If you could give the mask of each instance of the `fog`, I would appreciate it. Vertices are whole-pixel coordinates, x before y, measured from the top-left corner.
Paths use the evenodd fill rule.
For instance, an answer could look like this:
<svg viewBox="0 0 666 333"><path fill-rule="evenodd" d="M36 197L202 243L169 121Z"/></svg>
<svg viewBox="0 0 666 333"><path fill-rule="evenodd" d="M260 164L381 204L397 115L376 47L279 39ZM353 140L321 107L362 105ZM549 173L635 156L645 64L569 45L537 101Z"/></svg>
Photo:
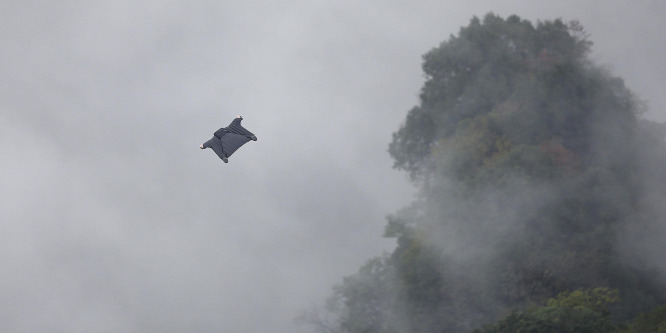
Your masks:
<svg viewBox="0 0 666 333"><path fill-rule="evenodd" d="M471 20L490 11L503 16L514 14L533 21L560 18L582 22L594 43L592 57L608 67L649 104L648 119L666 121L666 65L663 60L665 6L661 1L619 2L601 7L596 1L427 1L411 4L394 1L291 1L280 4L267 1L230 2L120 1L3 2L0 6L0 222L0 330L8 332L306 332L293 321L299 312L322 301L343 276L353 273L366 259L392 249L395 241L381 238L386 216L411 203L414 191L405 173L392 170L386 147L409 109L415 104L422 83L421 56ZM241 113L244 125L260 139L243 146L225 165L209 150L201 151L198 146Z"/></svg>

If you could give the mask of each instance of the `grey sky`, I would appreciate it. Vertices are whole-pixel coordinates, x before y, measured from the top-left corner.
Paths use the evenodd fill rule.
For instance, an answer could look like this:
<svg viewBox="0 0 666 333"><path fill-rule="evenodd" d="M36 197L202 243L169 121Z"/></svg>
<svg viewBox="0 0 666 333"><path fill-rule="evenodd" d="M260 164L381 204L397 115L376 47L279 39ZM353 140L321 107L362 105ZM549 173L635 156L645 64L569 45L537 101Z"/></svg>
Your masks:
<svg viewBox="0 0 666 333"><path fill-rule="evenodd" d="M127 332L300 332L292 321L298 312L330 295L330 288L368 259L394 247L392 241L380 238L386 216L412 201L412 189L403 173L392 170L386 147L409 108L416 104L422 82L421 55L459 31L473 17L492 11L503 16L515 14L530 20L559 18L580 20L595 43L593 56L619 76L651 106L647 118L666 121L665 73L664 1L629 2L569 1L372 1L189 1L7 1L0 3L0 239L0 331ZM243 124L260 138L239 150L225 166L213 153L196 148L239 113L245 117Z"/></svg>

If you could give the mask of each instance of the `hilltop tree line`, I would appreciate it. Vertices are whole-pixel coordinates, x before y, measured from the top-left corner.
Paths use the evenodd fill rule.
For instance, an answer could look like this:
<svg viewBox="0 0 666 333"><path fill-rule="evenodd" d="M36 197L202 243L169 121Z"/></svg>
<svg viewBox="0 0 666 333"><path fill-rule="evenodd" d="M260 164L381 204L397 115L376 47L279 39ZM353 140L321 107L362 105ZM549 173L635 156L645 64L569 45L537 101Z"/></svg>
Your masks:
<svg viewBox="0 0 666 333"><path fill-rule="evenodd" d="M490 13L482 19L473 18L469 25L423 56L424 83L418 105L409 110L402 126L394 134L388 149L397 169L404 170L419 190L414 202L389 217L384 236L396 239L397 245L393 252L370 260L360 270L335 287L324 314L309 316L321 331L347 333L450 332L666 332L666 292L663 271L641 244L657 238L640 233L663 224L664 216L658 204L666 191L666 153L663 126L641 118L646 106L624 85L623 81L592 61L589 54L592 44L580 23L556 20L533 23L515 16L504 18ZM663 249L663 245L654 245L651 249Z"/></svg>

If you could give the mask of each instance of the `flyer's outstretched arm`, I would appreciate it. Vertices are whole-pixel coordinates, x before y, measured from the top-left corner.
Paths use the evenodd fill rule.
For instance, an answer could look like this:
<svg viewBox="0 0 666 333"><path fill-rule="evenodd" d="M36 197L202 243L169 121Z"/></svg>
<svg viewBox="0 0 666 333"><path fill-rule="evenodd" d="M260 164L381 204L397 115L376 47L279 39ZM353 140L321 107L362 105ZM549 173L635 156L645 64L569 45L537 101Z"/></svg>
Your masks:
<svg viewBox="0 0 666 333"><path fill-rule="evenodd" d="M249 139L254 141L258 141L256 137L253 133L246 129L241 125L241 121L243 120L242 116L238 115L230 124L227 128L226 127L228 133L232 133L245 136Z"/></svg>

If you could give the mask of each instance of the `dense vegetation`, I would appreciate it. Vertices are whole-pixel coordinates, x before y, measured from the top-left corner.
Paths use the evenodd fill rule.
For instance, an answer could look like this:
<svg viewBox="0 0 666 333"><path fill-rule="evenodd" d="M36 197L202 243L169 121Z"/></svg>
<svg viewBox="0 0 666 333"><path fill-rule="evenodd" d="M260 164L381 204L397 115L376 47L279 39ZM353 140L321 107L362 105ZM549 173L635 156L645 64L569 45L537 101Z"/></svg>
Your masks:
<svg viewBox="0 0 666 333"><path fill-rule="evenodd" d="M663 305L666 301L663 271L636 241L663 240L658 236L651 238L640 233L646 230L662 230L664 215L660 203L666 191L666 159L662 126L641 119L642 105L619 79L589 59L591 43L579 23L556 20L533 24L514 15L505 19L489 13L483 20L475 18L455 36L424 55L425 83L420 94L420 104L409 111L403 125L395 132L389 150L397 168L407 172L420 191L415 202L388 218L385 235L398 240L394 252L372 260L334 289L328 309L331 321L323 323L321 318L311 318L325 331L357 333L404 332L595 332L663 332L666 327Z"/></svg>

